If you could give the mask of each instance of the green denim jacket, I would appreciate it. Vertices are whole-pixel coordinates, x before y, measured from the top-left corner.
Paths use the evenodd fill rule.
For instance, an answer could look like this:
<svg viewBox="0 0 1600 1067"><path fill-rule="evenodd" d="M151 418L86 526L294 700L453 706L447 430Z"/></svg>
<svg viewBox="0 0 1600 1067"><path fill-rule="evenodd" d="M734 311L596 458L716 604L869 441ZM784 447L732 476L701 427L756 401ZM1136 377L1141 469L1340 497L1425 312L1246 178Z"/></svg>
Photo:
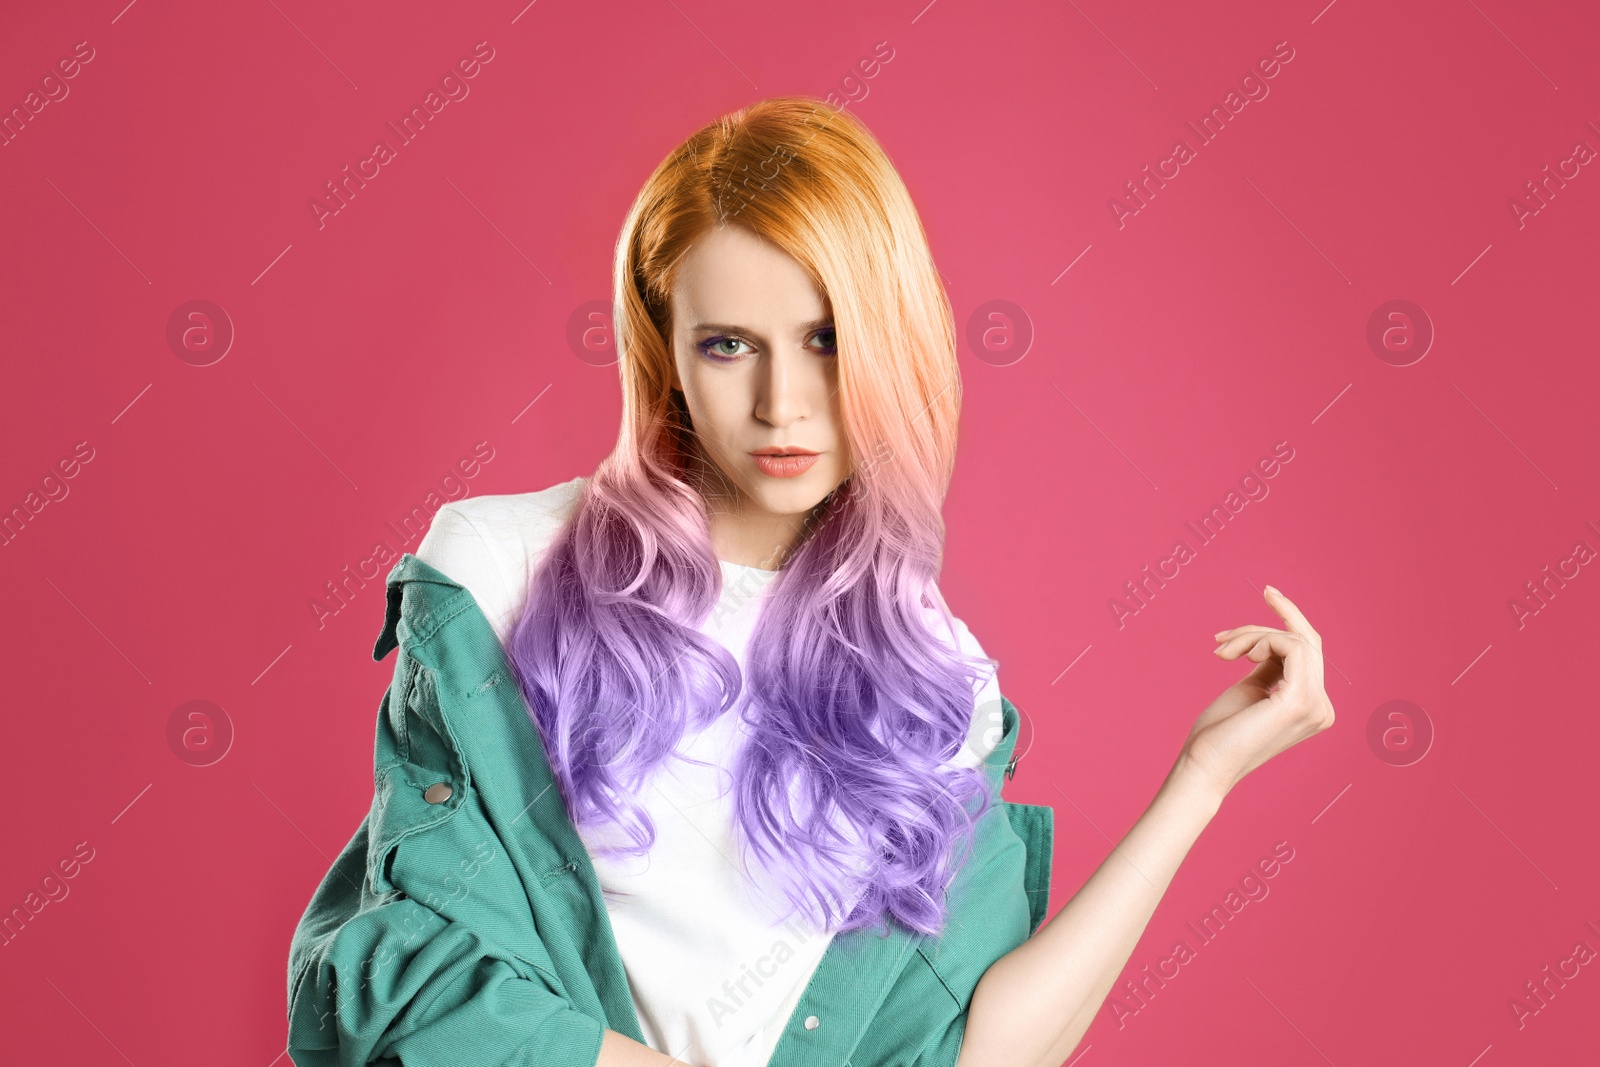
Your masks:
<svg viewBox="0 0 1600 1067"><path fill-rule="evenodd" d="M288 1050L296 1067L370 1064L595 1067L605 1028L644 1041L591 858L566 812L539 736L499 642L469 591L409 553L388 574L386 617L373 659L401 650L376 725L374 796L370 810L315 892L294 932L288 958ZM999 800L978 822L973 851L948 890L949 921L941 937L929 938L894 924L834 936L769 1059L769 1067L953 1067L961 1045L972 992L988 967L1035 932L1049 902L1054 809ZM1003 697L1003 738L984 766L998 798L1002 774L1014 775L1019 712Z"/></svg>

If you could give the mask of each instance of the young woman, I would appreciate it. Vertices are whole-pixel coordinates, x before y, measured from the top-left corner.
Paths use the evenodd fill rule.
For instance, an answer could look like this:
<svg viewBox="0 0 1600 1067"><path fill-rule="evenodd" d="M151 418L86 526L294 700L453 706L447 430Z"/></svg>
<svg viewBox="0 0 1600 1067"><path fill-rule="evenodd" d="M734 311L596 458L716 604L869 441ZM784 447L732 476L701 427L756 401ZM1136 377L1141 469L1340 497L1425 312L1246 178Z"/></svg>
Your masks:
<svg viewBox="0 0 1600 1067"><path fill-rule="evenodd" d="M615 261L615 332L625 409L617 446L592 475L528 494L468 498L441 509L416 556L472 591L513 666L567 809L594 860L646 1044L606 1030L600 1067L763 1065L833 935L884 921L935 934L971 819L999 690L994 663L938 594L943 501L955 458L960 391L951 311L910 196L879 145L851 114L806 97L764 100L712 123L678 146L647 180L623 226ZM1128 957L1181 860L1234 783L1270 757L1332 724L1318 636L1290 601L1267 587L1286 629L1247 625L1218 633L1217 655L1258 665L1202 713L1150 808L1086 885L1035 935L988 967L971 1000L958 1067L1055 1067L1073 1051ZM723 990L776 942L789 948L736 998Z"/></svg>

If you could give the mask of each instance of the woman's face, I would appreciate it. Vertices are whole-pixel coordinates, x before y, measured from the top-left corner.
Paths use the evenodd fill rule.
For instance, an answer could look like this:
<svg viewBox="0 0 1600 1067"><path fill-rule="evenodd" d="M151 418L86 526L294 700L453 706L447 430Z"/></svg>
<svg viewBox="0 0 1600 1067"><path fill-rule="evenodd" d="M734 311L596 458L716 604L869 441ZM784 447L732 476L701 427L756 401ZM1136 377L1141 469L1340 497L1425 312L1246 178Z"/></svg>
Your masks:
<svg viewBox="0 0 1600 1067"><path fill-rule="evenodd" d="M784 251L740 225L725 225L707 233L691 247L680 265L672 298L674 387L682 390L700 448L731 487L735 497L718 502L721 510L755 521L802 517L850 475L850 459L839 426L837 359L830 307L801 265ZM765 450L813 453L811 457L791 461L757 454Z"/></svg>

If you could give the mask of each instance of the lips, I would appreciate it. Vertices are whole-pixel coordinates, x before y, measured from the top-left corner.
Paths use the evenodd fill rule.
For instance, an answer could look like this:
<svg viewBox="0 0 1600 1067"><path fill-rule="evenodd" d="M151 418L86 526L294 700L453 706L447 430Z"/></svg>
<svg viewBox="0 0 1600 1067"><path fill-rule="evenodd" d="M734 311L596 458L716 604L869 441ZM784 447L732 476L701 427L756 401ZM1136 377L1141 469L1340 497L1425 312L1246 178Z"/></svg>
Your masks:
<svg viewBox="0 0 1600 1067"><path fill-rule="evenodd" d="M793 448L767 447L751 453L753 459L757 468L770 477L783 478L797 477L802 474L816 463L820 454L808 450Z"/></svg>

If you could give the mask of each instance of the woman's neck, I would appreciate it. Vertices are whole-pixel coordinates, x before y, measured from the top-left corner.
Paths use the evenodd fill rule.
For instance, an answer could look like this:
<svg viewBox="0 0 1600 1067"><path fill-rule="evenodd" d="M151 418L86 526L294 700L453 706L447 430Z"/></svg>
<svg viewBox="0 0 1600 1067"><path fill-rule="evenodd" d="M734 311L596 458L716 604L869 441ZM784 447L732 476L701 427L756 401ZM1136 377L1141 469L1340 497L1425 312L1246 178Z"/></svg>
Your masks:
<svg viewBox="0 0 1600 1067"><path fill-rule="evenodd" d="M691 461L690 482L697 488L706 504L712 548L718 559L732 564L773 571L779 570L804 527L807 516L776 514L762 509L719 471L706 471L702 461Z"/></svg>

